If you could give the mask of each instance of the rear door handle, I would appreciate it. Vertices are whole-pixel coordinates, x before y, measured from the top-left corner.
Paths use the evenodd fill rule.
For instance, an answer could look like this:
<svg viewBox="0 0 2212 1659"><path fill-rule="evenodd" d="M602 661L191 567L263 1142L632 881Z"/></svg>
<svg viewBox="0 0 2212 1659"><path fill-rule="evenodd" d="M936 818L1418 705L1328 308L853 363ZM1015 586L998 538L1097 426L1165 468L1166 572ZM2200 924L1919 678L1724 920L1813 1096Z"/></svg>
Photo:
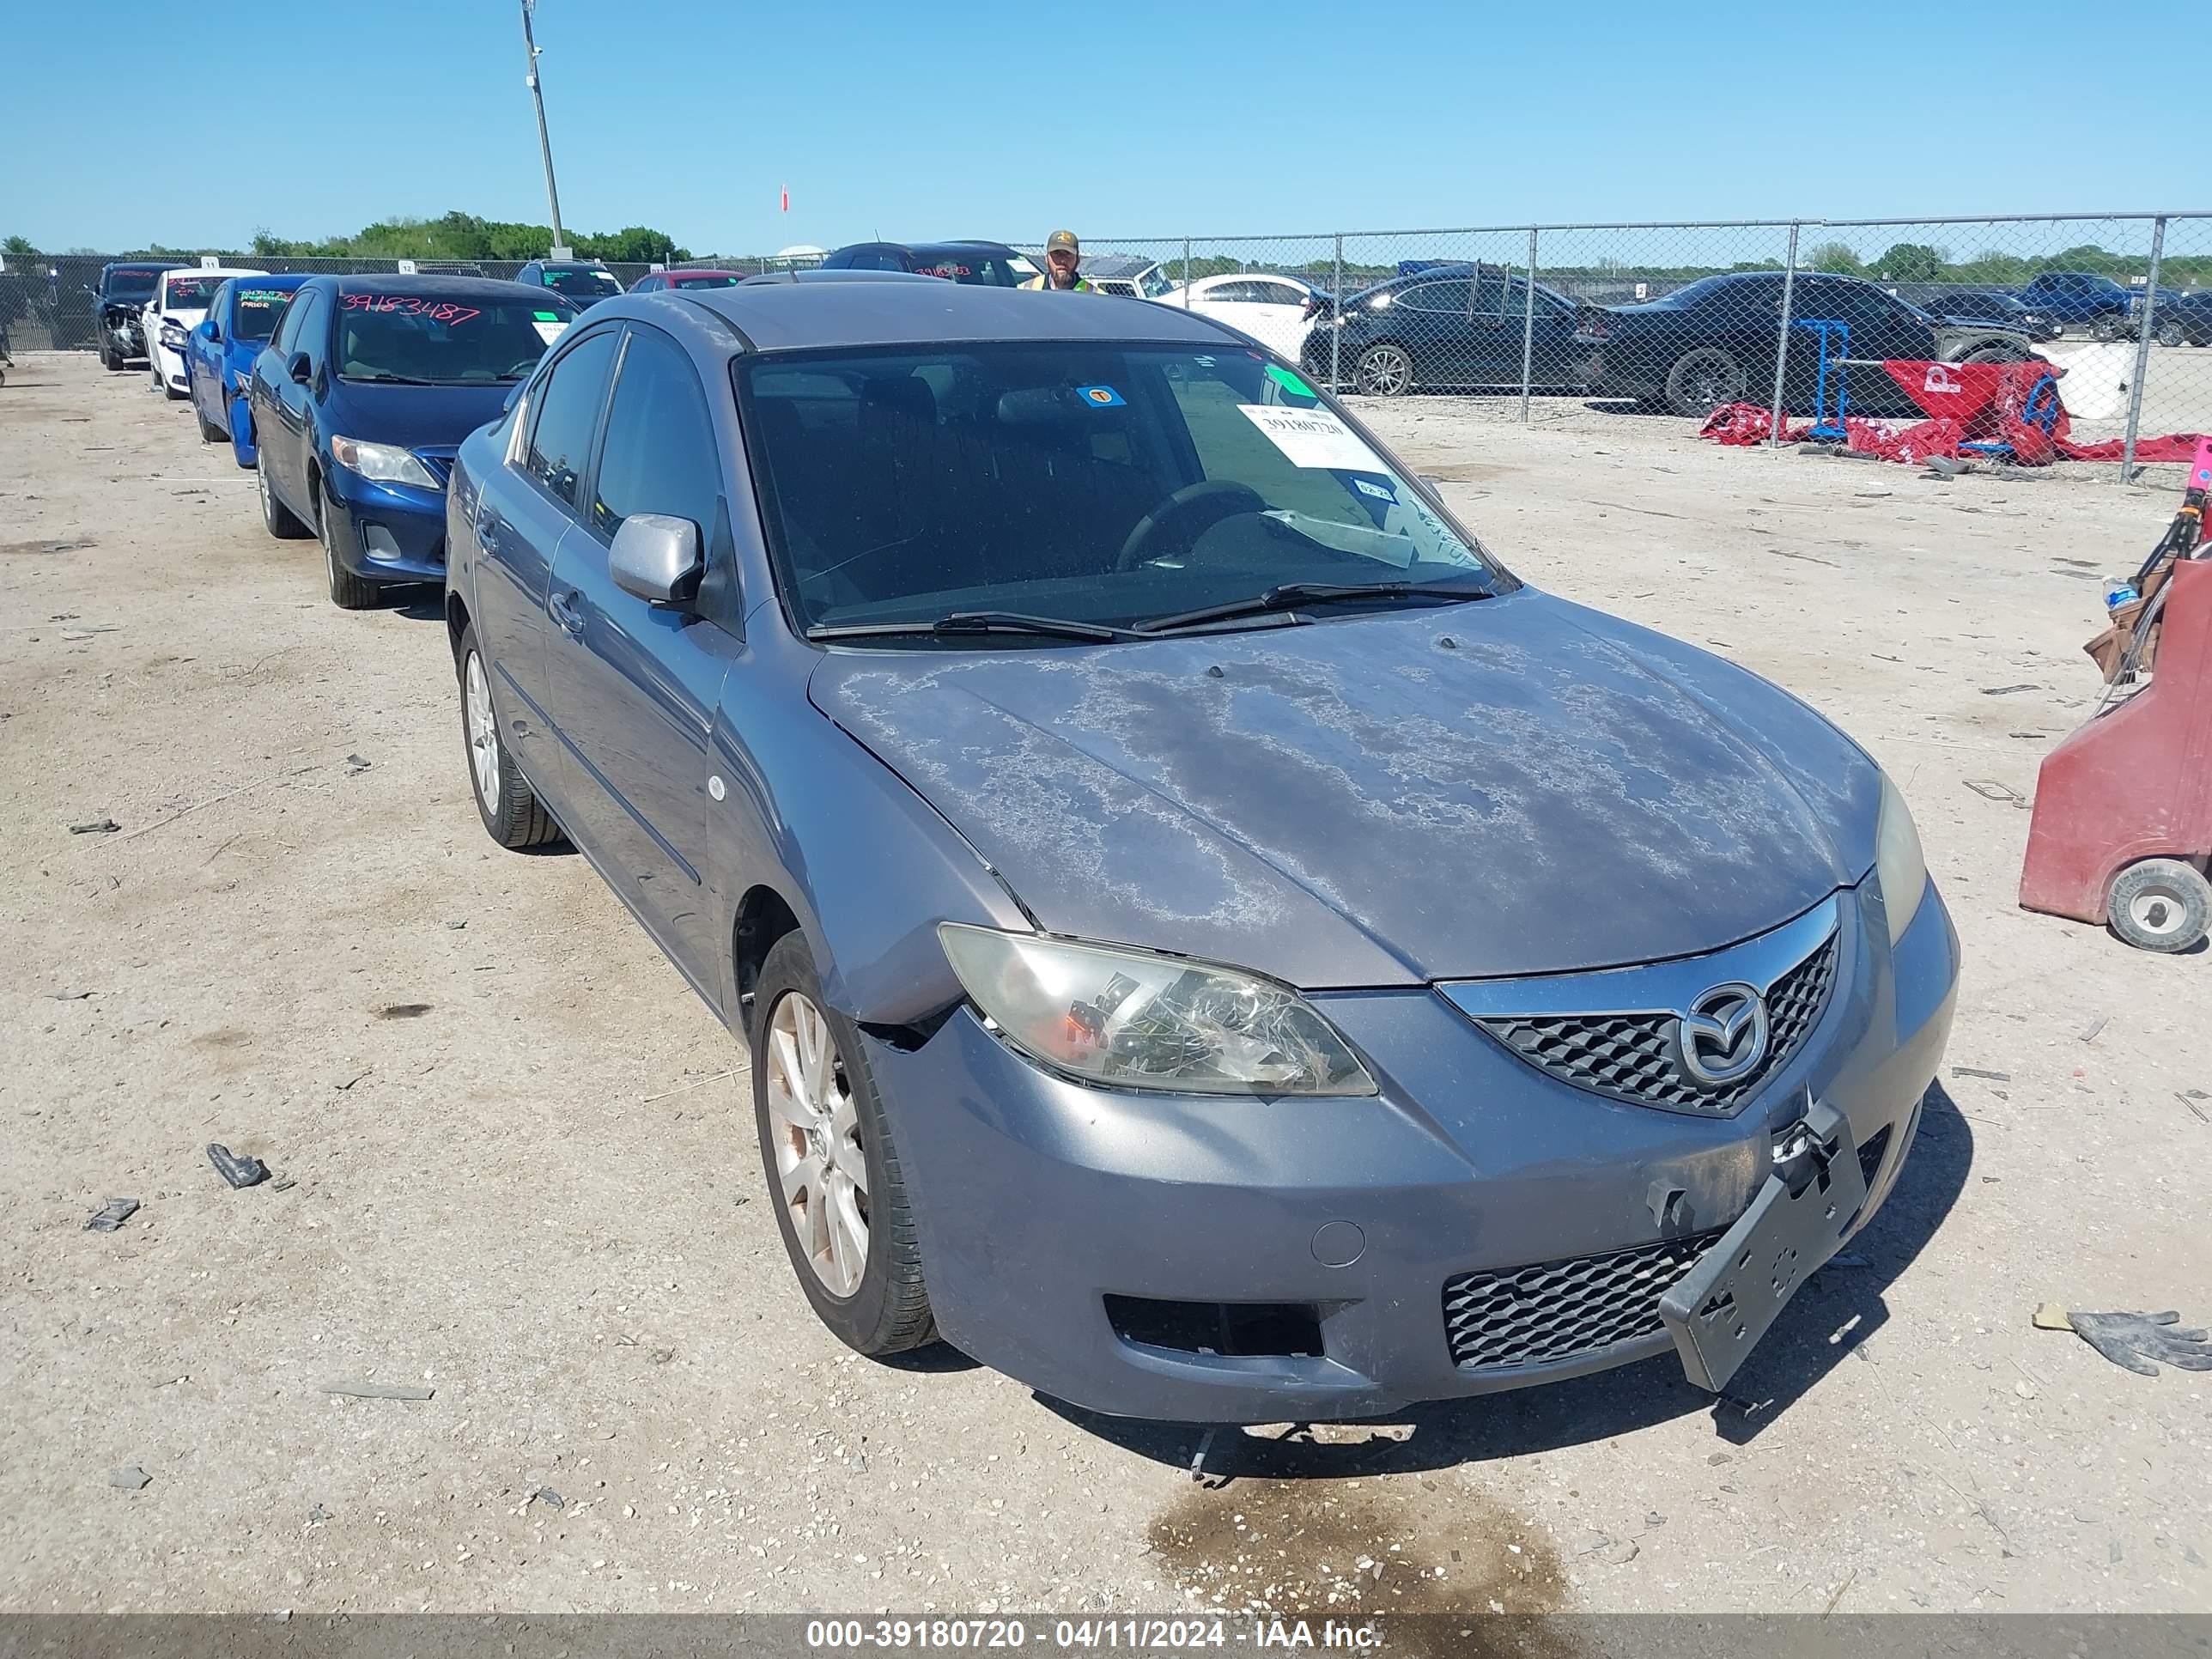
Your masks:
<svg viewBox="0 0 2212 1659"><path fill-rule="evenodd" d="M573 637L580 637L584 626L583 616L575 607L574 601L578 596L576 590L554 592L548 599L548 611L561 630Z"/></svg>

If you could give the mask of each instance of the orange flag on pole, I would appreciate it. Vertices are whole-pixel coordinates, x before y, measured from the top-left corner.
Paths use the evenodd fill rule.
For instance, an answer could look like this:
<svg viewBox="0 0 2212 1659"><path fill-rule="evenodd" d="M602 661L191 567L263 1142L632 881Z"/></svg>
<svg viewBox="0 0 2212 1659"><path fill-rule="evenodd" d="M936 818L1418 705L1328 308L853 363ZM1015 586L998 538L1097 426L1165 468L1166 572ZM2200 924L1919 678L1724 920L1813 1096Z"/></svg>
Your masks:
<svg viewBox="0 0 2212 1659"><path fill-rule="evenodd" d="M786 213L789 211L790 201L787 185L781 187L781 210Z"/></svg>

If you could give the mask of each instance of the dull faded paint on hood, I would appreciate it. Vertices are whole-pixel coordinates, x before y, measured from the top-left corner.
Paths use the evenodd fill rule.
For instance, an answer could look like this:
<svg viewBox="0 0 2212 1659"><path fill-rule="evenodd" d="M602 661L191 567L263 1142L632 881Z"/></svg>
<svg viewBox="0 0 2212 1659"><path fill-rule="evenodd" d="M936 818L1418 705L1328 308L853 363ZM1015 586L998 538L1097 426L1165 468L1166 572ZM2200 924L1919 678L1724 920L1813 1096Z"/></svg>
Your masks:
<svg viewBox="0 0 2212 1659"><path fill-rule="evenodd" d="M977 847L1046 930L1239 963L1310 989L1582 969L1705 951L1778 925L1865 872L1873 859L1880 775L1850 740L1787 693L1708 653L1529 589L1477 604L1141 644L957 653L842 650L825 655L809 688L815 705L890 765Z"/></svg>

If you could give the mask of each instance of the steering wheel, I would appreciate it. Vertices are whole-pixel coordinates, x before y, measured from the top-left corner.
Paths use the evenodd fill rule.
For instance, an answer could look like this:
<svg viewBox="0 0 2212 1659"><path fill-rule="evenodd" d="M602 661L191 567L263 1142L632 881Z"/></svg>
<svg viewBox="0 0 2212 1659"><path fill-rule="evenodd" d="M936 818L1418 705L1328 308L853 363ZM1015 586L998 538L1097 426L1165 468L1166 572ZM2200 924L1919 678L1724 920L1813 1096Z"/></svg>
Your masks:
<svg viewBox="0 0 2212 1659"><path fill-rule="evenodd" d="M1249 486L1233 480L1203 480L1178 489L1134 526L1116 556L1115 570L1133 569L1148 544L1170 526L1188 526L1184 544L1194 543L1208 530L1230 517L1267 510L1266 500Z"/></svg>

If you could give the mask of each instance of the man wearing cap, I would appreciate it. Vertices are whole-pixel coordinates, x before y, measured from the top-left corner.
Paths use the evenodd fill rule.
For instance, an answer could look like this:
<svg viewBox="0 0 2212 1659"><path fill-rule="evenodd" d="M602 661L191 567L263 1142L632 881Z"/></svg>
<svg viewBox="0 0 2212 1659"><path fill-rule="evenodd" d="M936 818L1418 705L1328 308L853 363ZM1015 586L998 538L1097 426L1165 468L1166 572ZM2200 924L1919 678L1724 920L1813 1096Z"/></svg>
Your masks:
<svg viewBox="0 0 2212 1659"><path fill-rule="evenodd" d="M1070 230L1060 229L1052 232L1046 243L1047 271L1022 283L1022 289L1092 293L1098 291L1079 274L1080 249L1077 236Z"/></svg>

